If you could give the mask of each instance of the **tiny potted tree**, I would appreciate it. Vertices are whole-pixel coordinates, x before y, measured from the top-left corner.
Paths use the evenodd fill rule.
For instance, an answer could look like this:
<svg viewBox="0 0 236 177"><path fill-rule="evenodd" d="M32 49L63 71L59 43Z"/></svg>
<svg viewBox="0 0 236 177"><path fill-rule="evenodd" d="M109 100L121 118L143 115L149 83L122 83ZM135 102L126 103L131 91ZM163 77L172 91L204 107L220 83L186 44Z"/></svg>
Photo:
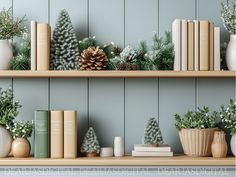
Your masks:
<svg viewBox="0 0 236 177"><path fill-rule="evenodd" d="M217 112L209 113L209 108L207 107L203 107L203 109L198 108L198 111L189 111L185 114L183 118L179 117L181 116L177 114L175 116L176 123L175 124L176 127L179 131L180 140L185 154L189 156L211 156L211 145L213 140L214 134L214 133L217 129L217 125L216 120L218 118L218 114Z"/></svg>
<svg viewBox="0 0 236 177"><path fill-rule="evenodd" d="M12 126L10 128L10 132L12 133L14 141L13 140L12 147L12 153L14 157L22 158L27 157L29 157L31 148L30 143L27 138L31 137L33 129L33 122L28 122L30 121L24 122L25 121L22 121L18 122L14 122Z"/></svg>
<svg viewBox="0 0 236 177"><path fill-rule="evenodd" d="M88 157L96 157L100 152L100 147L99 142L97 138L96 134L93 128L91 127L90 127L85 136L81 147L81 153L85 154L87 158Z"/></svg>

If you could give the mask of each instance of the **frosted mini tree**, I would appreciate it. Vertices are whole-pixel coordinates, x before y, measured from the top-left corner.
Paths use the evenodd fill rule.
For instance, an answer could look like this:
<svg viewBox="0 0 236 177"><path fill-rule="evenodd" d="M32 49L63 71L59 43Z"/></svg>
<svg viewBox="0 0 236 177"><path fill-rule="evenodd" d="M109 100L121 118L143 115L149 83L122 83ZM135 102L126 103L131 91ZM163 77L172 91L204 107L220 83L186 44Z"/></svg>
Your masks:
<svg viewBox="0 0 236 177"><path fill-rule="evenodd" d="M91 127L90 127L85 136L81 147L81 153L94 153L98 154L100 151L100 147L99 142L97 138L96 134L93 128Z"/></svg>
<svg viewBox="0 0 236 177"><path fill-rule="evenodd" d="M75 31L72 25L69 15L66 10L62 10L59 15L55 28L53 32L53 38L51 44L51 68L55 70L74 70L78 69L79 50L79 46L78 41L76 37Z"/></svg>
<svg viewBox="0 0 236 177"><path fill-rule="evenodd" d="M147 125L144 131L143 144L162 144L164 143L163 140L160 128L159 129L159 124L154 117L152 117L148 120Z"/></svg>

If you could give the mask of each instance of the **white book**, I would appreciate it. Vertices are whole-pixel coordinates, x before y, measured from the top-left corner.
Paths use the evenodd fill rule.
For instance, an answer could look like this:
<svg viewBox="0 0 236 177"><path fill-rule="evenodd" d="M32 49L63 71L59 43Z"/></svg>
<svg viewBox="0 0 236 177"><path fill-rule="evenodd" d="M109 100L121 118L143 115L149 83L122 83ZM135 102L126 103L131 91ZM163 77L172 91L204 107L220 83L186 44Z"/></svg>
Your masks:
<svg viewBox="0 0 236 177"><path fill-rule="evenodd" d="M219 27L215 27L214 30L214 70L219 71L221 66L220 65L220 29Z"/></svg>
<svg viewBox="0 0 236 177"><path fill-rule="evenodd" d="M139 151L146 152L169 152L171 151L171 147L167 145L160 145L155 147L153 146L138 145L134 145L134 151L138 151L139 153Z"/></svg>
<svg viewBox="0 0 236 177"><path fill-rule="evenodd" d="M195 71L199 71L199 21L195 20L194 21L194 69Z"/></svg>
<svg viewBox="0 0 236 177"><path fill-rule="evenodd" d="M31 21L31 69L32 71L36 71L37 69L37 63L36 65L37 57L36 59L37 55L37 48L36 50L37 46L36 47L37 40L36 42L37 38L37 25L36 21Z"/></svg>
<svg viewBox="0 0 236 177"><path fill-rule="evenodd" d="M176 71L180 71L181 69L181 20L177 19L173 22L172 27L172 39L174 46L175 55L174 62L174 70Z"/></svg>
<svg viewBox="0 0 236 177"><path fill-rule="evenodd" d="M181 31L182 29L181 36L182 40L181 41L182 44L181 49L181 60L182 58L181 65L181 70L183 71L187 71L188 53L187 54L188 48L188 33L187 20L182 20L181 25L182 26Z"/></svg>
<svg viewBox="0 0 236 177"><path fill-rule="evenodd" d="M146 152L132 151L132 156L135 157L169 157L173 156L173 152Z"/></svg>

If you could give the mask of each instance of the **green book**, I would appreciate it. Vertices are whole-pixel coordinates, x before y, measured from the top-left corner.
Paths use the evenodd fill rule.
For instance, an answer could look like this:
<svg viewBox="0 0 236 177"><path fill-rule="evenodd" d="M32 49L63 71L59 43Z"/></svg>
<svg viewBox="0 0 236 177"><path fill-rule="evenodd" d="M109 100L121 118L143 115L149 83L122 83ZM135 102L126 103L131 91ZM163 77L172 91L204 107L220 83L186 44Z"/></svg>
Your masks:
<svg viewBox="0 0 236 177"><path fill-rule="evenodd" d="M49 112L44 110L38 110L40 111L35 111L35 135L34 152L34 156L37 158L48 158L49 156Z"/></svg>

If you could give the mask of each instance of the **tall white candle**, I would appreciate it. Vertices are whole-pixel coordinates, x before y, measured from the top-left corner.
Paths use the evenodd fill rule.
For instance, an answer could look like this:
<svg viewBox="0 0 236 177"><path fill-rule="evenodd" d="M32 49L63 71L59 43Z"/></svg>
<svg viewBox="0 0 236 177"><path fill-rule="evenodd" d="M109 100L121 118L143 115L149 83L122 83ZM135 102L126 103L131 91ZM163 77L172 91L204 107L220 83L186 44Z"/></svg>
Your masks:
<svg viewBox="0 0 236 177"><path fill-rule="evenodd" d="M114 156L116 157L120 157L124 156L124 141L123 137L115 137L114 140Z"/></svg>

